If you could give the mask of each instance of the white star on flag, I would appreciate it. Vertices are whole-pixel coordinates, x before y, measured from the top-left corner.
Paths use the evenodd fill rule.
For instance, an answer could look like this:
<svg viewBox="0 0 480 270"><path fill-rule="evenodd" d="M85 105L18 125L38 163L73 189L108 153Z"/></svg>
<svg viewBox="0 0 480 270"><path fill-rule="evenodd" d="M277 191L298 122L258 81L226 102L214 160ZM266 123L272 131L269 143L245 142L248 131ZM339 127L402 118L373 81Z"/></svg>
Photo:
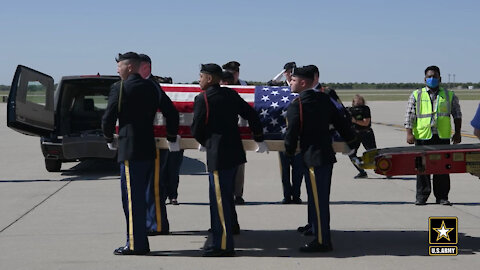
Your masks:
<svg viewBox="0 0 480 270"><path fill-rule="evenodd" d="M261 111L260 115L264 117L265 118L269 115L268 110L269 109L261 109Z"/></svg>
<svg viewBox="0 0 480 270"><path fill-rule="evenodd" d="M293 93L292 91L291 95L296 96L298 96L298 93Z"/></svg>
<svg viewBox="0 0 480 270"><path fill-rule="evenodd" d="M271 94L275 96L279 94L279 92L275 90L276 91L272 91Z"/></svg>
<svg viewBox="0 0 480 270"><path fill-rule="evenodd" d="M267 127L264 127L263 130L264 135L265 134L269 132Z"/></svg>
<svg viewBox="0 0 480 270"><path fill-rule="evenodd" d="M270 89L267 87L263 87L262 90L264 91L268 91Z"/></svg>
<svg viewBox="0 0 480 270"><path fill-rule="evenodd" d="M286 126L282 126L281 129L281 133L284 134L286 133Z"/></svg>
<svg viewBox="0 0 480 270"><path fill-rule="evenodd" d="M278 122L276 118L272 118L270 124L274 126L278 124Z"/></svg>
<svg viewBox="0 0 480 270"><path fill-rule="evenodd" d="M287 88L282 88L282 91L287 92L290 90Z"/></svg>
<svg viewBox="0 0 480 270"><path fill-rule="evenodd" d="M274 109L278 107L279 107L278 102L272 102L270 106L271 107L275 108Z"/></svg>
<svg viewBox="0 0 480 270"><path fill-rule="evenodd" d="M267 96L262 95L262 96L261 100L265 102L270 100L271 99Z"/></svg>
<svg viewBox="0 0 480 270"><path fill-rule="evenodd" d="M287 111L288 110L282 110L281 116L282 115L284 117L286 117Z"/></svg>
<svg viewBox="0 0 480 270"><path fill-rule="evenodd" d="M289 102L289 98L287 96L283 96L281 100L281 101L285 103Z"/></svg>

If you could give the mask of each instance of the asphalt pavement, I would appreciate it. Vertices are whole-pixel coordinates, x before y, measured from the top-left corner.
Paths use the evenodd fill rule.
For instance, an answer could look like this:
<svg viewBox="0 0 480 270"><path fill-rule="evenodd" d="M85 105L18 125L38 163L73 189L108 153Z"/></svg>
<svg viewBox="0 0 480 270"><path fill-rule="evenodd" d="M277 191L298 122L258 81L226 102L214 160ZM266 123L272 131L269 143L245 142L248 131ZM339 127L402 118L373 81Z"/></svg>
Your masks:
<svg viewBox="0 0 480 270"><path fill-rule="evenodd" d="M203 247L211 241L207 230L210 226L208 199L208 178L205 172L205 153L187 149L181 172L178 198L180 205L167 205L171 235L149 237L152 252L147 256L116 256L112 254L114 249L124 244L126 229L121 203L118 167L115 163L106 161L88 161L64 164L60 173L50 173L45 170L38 138L23 135L6 127L6 103L0 103L0 156L0 269L239 269L480 269L480 180L468 174L451 174L451 189L449 198L454 206L442 206L434 203L435 199L432 194L426 206L415 206L415 176L400 176L389 179L368 170L368 179L352 179L357 172L346 156L337 153L338 161L334 167L331 191L331 221L333 252L305 254L298 251L299 247L313 238L296 233L296 227L307 224L306 187L302 184L303 205L283 205L278 155L275 151L268 154L248 153L244 194L246 205L237 207L242 234L235 236L236 258L201 258ZM407 146L405 132L402 127L406 102L387 102L377 101L368 103L371 108L373 125L379 147ZM458 256L428 256L428 219L433 216L458 217ZM478 101L461 101L463 116L463 143L477 143L478 139L472 137L473 130L469 124L478 105Z"/></svg>

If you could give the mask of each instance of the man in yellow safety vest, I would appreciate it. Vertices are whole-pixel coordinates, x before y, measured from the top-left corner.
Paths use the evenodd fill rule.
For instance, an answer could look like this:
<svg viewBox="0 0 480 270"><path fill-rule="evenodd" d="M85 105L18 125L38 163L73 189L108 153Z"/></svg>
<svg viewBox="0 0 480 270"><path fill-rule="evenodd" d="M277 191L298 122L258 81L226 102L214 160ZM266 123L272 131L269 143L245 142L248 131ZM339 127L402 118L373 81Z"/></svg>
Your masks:
<svg viewBox="0 0 480 270"><path fill-rule="evenodd" d="M407 143L418 145L429 145L450 144L450 138L454 144L461 143L461 137L460 133L462 116L458 98L453 91L448 90L440 86L441 81L440 70L437 66L430 66L425 69L425 79L426 87L413 91L409 99L407 109L405 120L405 127L407 131ZM436 203L443 205L451 205L448 199L448 195L450 188L450 179L447 173L442 175L433 175L433 192L436 198ZM416 194L416 205L426 205L427 200L431 192L430 175L417 175ZM453 116L455 132L451 138L451 121L450 116Z"/></svg>

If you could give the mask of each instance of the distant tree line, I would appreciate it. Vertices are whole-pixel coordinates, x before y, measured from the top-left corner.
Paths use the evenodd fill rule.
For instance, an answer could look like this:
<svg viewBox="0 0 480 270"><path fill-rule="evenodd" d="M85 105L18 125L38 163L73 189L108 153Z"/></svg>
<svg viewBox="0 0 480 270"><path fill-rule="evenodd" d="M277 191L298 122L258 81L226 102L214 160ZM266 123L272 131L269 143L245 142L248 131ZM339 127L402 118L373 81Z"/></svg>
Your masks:
<svg viewBox="0 0 480 270"><path fill-rule="evenodd" d="M336 89L415 89L419 88L424 87L424 83L370 83L364 82L360 83L356 82L352 82L348 83L322 83L326 86ZM473 86L474 89L480 89L480 82L477 83L467 82L465 83L443 83L443 86L446 86L448 88L457 88L466 89L470 86ZM40 85L31 85L29 90L31 91L44 90L44 87ZM246 81L250 85L266 85L268 82L252 81ZM0 91L10 91L10 86L8 85L0 85ZM198 81L194 81L190 84L198 84ZM55 88L57 86L55 83Z"/></svg>
<svg viewBox="0 0 480 270"><path fill-rule="evenodd" d="M329 83L331 82L324 83L322 82L323 85L336 89L415 89L424 87L426 85L423 83L368 83L364 82L360 83L356 82L344 83ZM473 88L478 89L480 88L480 82L478 83L466 82L468 83L443 83L443 86L449 88L459 88L466 89L470 86L473 86ZM250 85L266 85L266 82L248 81L246 82Z"/></svg>
<svg viewBox="0 0 480 270"><path fill-rule="evenodd" d="M415 89L424 87L426 85L423 83L368 83L364 82L360 83L354 82L356 83L325 83L325 85L335 89ZM468 83L443 83L442 86L449 88L458 88L467 89L470 85L477 89L480 88L480 82L478 83L466 82Z"/></svg>

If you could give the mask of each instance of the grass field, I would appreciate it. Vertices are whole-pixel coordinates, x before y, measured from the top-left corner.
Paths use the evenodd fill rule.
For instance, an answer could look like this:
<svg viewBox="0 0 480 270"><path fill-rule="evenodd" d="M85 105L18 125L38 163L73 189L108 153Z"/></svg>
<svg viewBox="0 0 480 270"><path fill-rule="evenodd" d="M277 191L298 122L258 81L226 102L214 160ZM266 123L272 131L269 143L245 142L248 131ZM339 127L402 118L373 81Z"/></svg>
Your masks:
<svg viewBox="0 0 480 270"><path fill-rule="evenodd" d="M413 90L397 89L386 89L388 90L380 89L350 90L342 89L336 89L337 93L342 101L347 103L350 102L355 94L360 94L368 101L407 101L409 97ZM457 95L460 100L480 100L480 89L466 90L468 89L462 89L460 90L455 90L455 94ZM0 96L8 96L8 91L0 91ZM37 97L33 99L38 99Z"/></svg>
<svg viewBox="0 0 480 270"><path fill-rule="evenodd" d="M367 101L403 101L403 99L406 103L408 99L413 90L397 89L399 90L391 89L386 89L388 90L380 89L351 90L336 89L337 93L342 101L347 103L351 101L356 94L362 95ZM460 100L480 100L480 89L476 89L470 90L462 89L460 90L455 90L455 94L457 95Z"/></svg>

